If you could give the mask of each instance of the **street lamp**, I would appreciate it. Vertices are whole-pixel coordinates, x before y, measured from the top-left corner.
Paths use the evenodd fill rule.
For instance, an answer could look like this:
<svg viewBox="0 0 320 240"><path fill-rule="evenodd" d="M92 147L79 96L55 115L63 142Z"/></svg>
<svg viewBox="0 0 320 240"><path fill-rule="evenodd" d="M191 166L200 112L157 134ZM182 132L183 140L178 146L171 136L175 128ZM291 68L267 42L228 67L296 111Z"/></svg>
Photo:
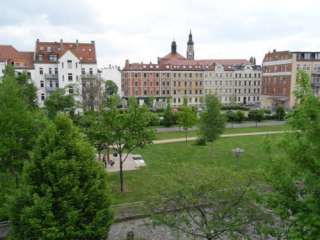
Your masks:
<svg viewBox="0 0 320 240"><path fill-rule="evenodd" d="M244 149L242 149L238 147L234 149L232 149L232 151L234 154L236 158L238 168L240 165L240 158L241 154L245 152Z"/></svg>

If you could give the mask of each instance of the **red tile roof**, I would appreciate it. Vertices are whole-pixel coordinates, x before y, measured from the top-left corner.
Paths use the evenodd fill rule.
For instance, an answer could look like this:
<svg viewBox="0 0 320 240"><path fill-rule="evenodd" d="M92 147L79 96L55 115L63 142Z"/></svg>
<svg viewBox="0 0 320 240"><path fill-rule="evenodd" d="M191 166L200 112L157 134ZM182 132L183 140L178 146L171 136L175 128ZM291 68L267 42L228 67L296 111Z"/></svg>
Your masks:
<svg viewBox="0 0 320 240"><path fill-rule="evenodd" d="M95 44L94 42L88 43L80 43L76 42L72 43L62 42L43 42L37 41L36 46L36 60L37 62L46 63L51 63L53 62L49 60L49 55L56 55L58 60L61 56L62 56L68 51L70 51L79 59L81 63L94 64L98 63L97 62L96 55ZM42 55L42 61L39 61L39 55Z"/></svg>
<svg viewBox="0 0 320 240"><path fill-rule="evenodd" d="M31 69L34 67L33 64L33 59L34 53L32 52L20 52L16 50L13 46L9 45L0 45L0 61L4 61L8 63L14 63L15 67L18 69Z"/></svg>
<svg viewBox="0 0 320 240"><path fill-rule="evenodd" d="M207 70L214 70L216 64L220 64L226 67L229 66L246 64L250 64L249 60L243 59L213 59L195 60L191 60L187 59L178 53L169 53L164 57L159 59L158 64L154 64L132 63L133 64L126 63L126 64L123 70L149 70L147 71L154 70L177 70L186 71Z"/></svg>

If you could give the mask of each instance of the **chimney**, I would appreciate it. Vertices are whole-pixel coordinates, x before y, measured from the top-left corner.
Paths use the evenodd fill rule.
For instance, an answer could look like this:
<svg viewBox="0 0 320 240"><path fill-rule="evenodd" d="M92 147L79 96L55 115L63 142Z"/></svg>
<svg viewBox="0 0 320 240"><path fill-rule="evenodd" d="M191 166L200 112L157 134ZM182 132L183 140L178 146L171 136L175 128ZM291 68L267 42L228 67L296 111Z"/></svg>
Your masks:
<svg viewBox="0 0 320 240"><path fill-rule="evenodd" d="M95 41L91 41L91 44L95 45Z"/></svg>
<svg viewBox="0 0 320 240"><path fill-rule="evenodd" d="M63 50L63 39L60 39L60 49Z"/></svg>
<svg viewBox="0 0 320 240"><path fill-rule="evenodd" d="M37 38L36 43L38 44L40 42L39 38Z"/></svg>
<svg viewBox="0 0 320 240"><path fill-rule="evenodd" d="M276 49L273 49L273 53L277 52L276 51Z"/></svg>
<svg viewBox="0 0 320 240"><path fill-rule="evenodd" d="M80 47L79 46L79 42L77 38L76 40L76 48Z"/></svg>
<svg viewBox="0 0 320 240"><path fill-rule="evenodd" d="M125 66L128 66L129 65L129 61L128 58L125 62Z"/></svg>

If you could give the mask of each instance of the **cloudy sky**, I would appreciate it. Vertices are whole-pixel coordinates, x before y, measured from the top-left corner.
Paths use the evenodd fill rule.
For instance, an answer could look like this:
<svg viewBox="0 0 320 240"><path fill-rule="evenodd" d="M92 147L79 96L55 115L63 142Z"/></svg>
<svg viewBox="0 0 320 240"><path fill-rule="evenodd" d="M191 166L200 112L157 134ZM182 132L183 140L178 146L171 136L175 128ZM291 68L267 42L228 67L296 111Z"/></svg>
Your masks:
<svg viewBox="0 0 320 240"><path fill-rule="evenodd" d="M320 7L320 0L183 0L62 0L6 0L1 2L0 27L0 44L11 44L20 50L33 50L37 38L46 41L58 41L62 38L66 41L87 41L96 40L96 45L99 65L117 64L123 66L126 58L133 62L155 62L158 56L162 56L170 51L170 44L173 39L177 40L178 51L185 56L188 33L191 28L194 36L196 58L248 58L255 55L259 63L262 59L264 54L272 49L283 50L301 50L320 51L319 11Z"/></svg>

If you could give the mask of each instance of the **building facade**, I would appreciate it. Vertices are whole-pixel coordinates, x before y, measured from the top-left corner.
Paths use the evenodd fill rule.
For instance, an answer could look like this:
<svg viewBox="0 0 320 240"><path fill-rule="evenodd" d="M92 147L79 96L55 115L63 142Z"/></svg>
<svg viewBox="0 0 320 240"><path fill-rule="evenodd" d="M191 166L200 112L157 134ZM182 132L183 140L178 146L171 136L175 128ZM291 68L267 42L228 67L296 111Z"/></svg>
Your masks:
<svg viewBox="0 0 320 240"><path fill-rule="evenodd" d="M114 65L109 65L109 66L99 69L101 77L104 81L110 80L114 82L117 85L118 89L118 94L121 98L123 95L121 83L121 71L120 66Z"/></svg>
<svg viewBox="0 0 320 240"><path fill-rule="evenodd" d="M304 70L310 75L311 85L316 96L320 96L320 52L301 52L279 51L274 50L265 55L262 66L262 92L261 99L263 107L273 109L277 106L283 106L286 108L292 108L295 104L295 98L294 93L297 83L296 75L299 69Z"/></svg>
<svg viewBox="0 0 320 240"><path fill-rule="evenodd" d="M259 105L260 101L261 71L261 67L256 65L253 61L249 61L245 59L220 59L198 60L194 60L194 43L190 32L187 44L187 53L185 57L177 52L177 45L174 40L171 45L171 52L162 58L158 58L158 62L146 64L142 63L131 63L127 59L122 72L122 88L125 97L137 97L141 103L148 98L153 98L158 105L162 105L169 100L173 106L177 106L182 105L185 98L189 105L200 107L203 103L205 94L216 94L223 104L231 104L235 103L247 105Z"/></svg>
<svg viewBox="0 0 320 240"><path fill-rule="evenodd" d="M58 42L43 42L38 39L36 42L34 52L20 52L16 50L11 46L0 46L0 48L7 50L3 51L0 50L0 62L3 69L6 64L10 64L14 65L17 72L26 71L34 83L38 90L37 93L39 106L43 106L45 99L49 96L51 92L58 88L64 88L67 94L71 94L74 95L75 99L79 104L79 108L85 101L83 101L86 96L86 91L93 85L89 82L95 82L99 78L97 66L96 51L94 42L89 43L69 42L63 42L63 39Z"/></svg>

